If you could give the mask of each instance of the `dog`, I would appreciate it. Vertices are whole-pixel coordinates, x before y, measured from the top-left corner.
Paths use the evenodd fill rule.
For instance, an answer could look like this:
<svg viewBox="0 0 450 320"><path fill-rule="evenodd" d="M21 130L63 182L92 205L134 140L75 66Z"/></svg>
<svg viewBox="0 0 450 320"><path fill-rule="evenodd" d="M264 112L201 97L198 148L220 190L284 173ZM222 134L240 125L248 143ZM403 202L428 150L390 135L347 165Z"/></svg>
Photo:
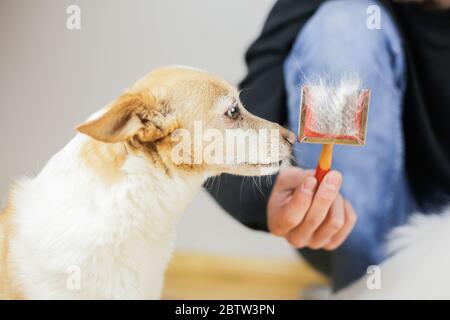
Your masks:
<svg viewBox="0 0 450 320"><path fill-rule="evenodd" d="M450 207L439 214L414 214L408 224L395 228L389 235L386 247L389 257L378 266L373 266L368 270L368 274L353 284L337 293L332 299L366 300L383 299L381 300L402 299L412 300L421 299L450 299L450 291L449 287L450 277L448 272L450 265L450 256L447 246L450 242Z"/></svg>
<svg viewBox="0 0 450 320"><path fill-rule="evenodd" d="M12 187L6 208L0 216L0 299L160 299L165 271L174 248L177 223L186 207L208 177L225 173L254 176L277 173L280 161L288 159L296 135L279 125L259 118L246 111L239 99L239 90L220 78L204 71L186 67L163 67L152 72L138 81L117 99L91 116L85 123L79 126L77 135L48 161L43 169L35 178L19 181ZM212 129L220 133L247 129L255 135L259 129L269 129L278 132L279 148L264 161L250 161L245 157L239 160L217 163L193 160L199 148L194 141L184 145L194 148L181 157L192 161L175 161L173 151L179 144L180 132L193 134L196 122L200 122L204 130ZM270 149L274 141L259 142L258 149ZM222 154L229 160L234 158L227 149ZM222 149L217 148L212 154L218 156Z"/></svg>

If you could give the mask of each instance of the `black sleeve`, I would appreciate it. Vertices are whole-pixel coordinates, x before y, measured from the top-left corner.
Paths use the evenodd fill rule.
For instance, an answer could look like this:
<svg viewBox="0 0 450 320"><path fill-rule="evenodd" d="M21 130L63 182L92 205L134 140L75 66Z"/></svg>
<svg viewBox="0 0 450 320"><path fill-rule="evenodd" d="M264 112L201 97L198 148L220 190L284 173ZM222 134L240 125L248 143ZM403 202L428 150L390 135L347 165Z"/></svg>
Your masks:
<svg viewBox="0 0 450 320"><path fill-rule="evenodd" d="M262 32L246 53L245 58L248 69L247 75L238 87L243 90L241 94L241 100L246 108L252 113L258 116L285 125L287 120L286 109L286 99L283 72L283 64L299 31L307 20L324 0L278 0L272 9L267 19ZM267 202L275 177L254 178L234 176L223 174L216 183L208 182L205 187L220 205L224 209L243 224L254 229L267 231L266 212Z"/></svg>

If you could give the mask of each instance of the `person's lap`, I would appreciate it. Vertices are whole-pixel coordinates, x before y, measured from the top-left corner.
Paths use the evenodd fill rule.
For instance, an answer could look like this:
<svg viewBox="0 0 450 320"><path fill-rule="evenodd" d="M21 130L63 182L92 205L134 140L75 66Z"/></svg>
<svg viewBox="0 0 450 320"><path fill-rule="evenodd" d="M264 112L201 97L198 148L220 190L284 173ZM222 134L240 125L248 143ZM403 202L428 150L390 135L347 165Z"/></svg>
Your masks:
<svg viewBox="0 0 450 320"><path fill-rule="evenodd" d="M317 252L310 250L303 250L305 257L319 269L330 274L335 288L340 288L364 274L368 266L381 262L385 256L383 243L387 232L395 226L405 223L409 215L414 210L414 201L407 184L404 165L402 122L402 105L405 82L404 58L399 35L390 17L381 7L381 29L369 30L366 24L368 16L366 12L368 6L377 2L366 0L330 1L322 5L299 33L291 52L285 63L285 80L288 97L289 125L292 131L297 131L300 100L300 86L319 76L323 76L332 81L348 73L356 73L363 79L363 86L372 90L366 143L365 147L335 146L333 167L343 173L344 179L342 193L353 205L358 215L358 221L351 235L343 245L332 253ZM294 153L300 166L314 168L320 152L320 145L296 144Z"/></svg>

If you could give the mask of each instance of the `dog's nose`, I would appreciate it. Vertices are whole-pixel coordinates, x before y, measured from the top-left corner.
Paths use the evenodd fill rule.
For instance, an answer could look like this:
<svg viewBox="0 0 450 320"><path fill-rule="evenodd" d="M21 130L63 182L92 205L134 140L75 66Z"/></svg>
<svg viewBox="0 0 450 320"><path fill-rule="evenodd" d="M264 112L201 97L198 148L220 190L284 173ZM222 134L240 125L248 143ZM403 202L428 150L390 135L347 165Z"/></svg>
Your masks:
<svg viewBox="0 0 450 320"><path fill-rule="evenodd" d="M282 127L281 126L280 130L282 137L291 145L293 145L296 141L296 136L293 132L286 129Z"/></svg>

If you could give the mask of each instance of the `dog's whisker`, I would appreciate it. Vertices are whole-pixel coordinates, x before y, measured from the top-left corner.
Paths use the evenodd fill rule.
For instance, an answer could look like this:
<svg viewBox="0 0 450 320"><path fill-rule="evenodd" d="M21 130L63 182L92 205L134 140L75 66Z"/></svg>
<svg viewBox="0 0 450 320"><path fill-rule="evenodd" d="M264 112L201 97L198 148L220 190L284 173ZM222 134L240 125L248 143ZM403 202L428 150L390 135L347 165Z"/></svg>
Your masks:
<svg viewBox="0 0 450 320"><path fill-rule="evenodd" d="M217 197L220 191L221 179L221 175L217 176L217 182L218 182L217 186L216 197Z"/></svg>
<svg viewBox="0 0 450 320"><path fill-rule="evenodd" d="M241 182L240 191L240 201L242 201L242 198L243 186L245 182L245 179L248 177L244 176L243 177L243 178Z"/></svg>
<svg viewBox="0 0 450 320"><path fill-rule="evenodd" d="M252 177L254 182L254 184L257 188L261 194L261 195L265 197L265 195L261 188L259 187L256 181L255 177Z"/></svg>

